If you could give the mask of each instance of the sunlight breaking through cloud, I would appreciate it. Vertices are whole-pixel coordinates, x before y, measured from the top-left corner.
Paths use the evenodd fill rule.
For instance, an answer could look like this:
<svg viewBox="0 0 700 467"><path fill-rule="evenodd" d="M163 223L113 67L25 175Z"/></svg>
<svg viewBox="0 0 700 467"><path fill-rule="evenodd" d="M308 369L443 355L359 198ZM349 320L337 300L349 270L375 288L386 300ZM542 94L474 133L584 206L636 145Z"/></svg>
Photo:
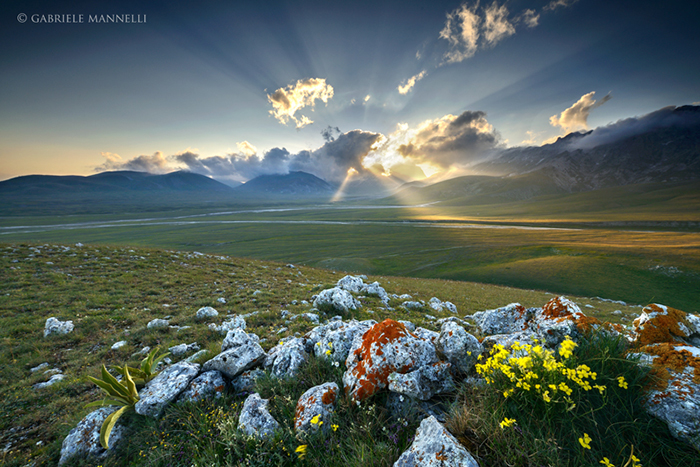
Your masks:
<svg viewBox="0 0 700 467"><path fill-rule="evenodd" d="M315 107L315 100L320 100L327 104L334 94L334 90L332 86L326 83L326 79L316 78L310 78L305 80L300 80L283 88L279 88L273 93L267 96L268 100L273 108L269 113L275 117L281 124L287 124L290 119L295 123L297 128L302 128L314 122L305 115L297 117L294 115L305 107Z"/></svg>

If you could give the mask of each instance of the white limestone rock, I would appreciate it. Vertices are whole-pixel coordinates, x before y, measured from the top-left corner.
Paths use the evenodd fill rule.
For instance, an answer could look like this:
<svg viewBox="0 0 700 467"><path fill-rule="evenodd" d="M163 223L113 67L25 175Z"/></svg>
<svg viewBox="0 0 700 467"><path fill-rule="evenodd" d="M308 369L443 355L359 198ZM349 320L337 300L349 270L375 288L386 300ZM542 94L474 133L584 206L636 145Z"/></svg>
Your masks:
<svg viewBox="0 0 700 467"><path fill-rule="evenodd" d="M115 406L101 407L87 415L80 421L76 427L72 429L62 443L60 459L58 465L62 465L72 457L77 456L92 458L98 460L104 459L107 455L109 451L102 448L99 440L100 430L105 419L119 408ZM122 441L125 430L122 424L121 417L116 423L111 432L109 439L109 445L110 451Z"/></svg>
<svg viewBox="0 0 700 467"><path fill-rule="evenodd" d="M169 321L164 319L152 319L147 325L147 329L161 329L165 328L169 326Z"/></svg>
<svg viewBox="0 0 700 467"><path fill-rule="evenodd" d="M508 334L521 331L527 329L527 323L532 316L532 313L519 303L512 303L504 307L474 313L471 317L481 329L483 335Z"/></svg>
<svg viewBox="0 0 700 467"><path fill-rule="evenodd" d="M404 374L398 373L393 373L389 375L388 382L389 382L388 389L396 393L425 401L430 399L434 396L454 389L454 382L450 373L451 364L447 362L438 362L431 365L423 366L413 371Z"/></svg>
<svg viewBox="0 0 700 467"><path fill-rule="evenodd" d="M225 335L230 331L236 329L246 330L246 324L245 319L241 316L232 316L229 320L225 321L219 326L213 323L209 324L208 328L213 331L218 332L223 335Z"/></svg>
<svg viewBox="0 0 700 467"><path fill-rule="evenodd" d="M213 370L202 373L193 380L190 383L186 390L182 392L178 398L178 402L196 402L202 400L222 397L226 387L226 382L222 374L217 371Z"/></svg>
<svg viewBox="0 0 700 467"><path fill-rule="evenodd" d="M169 403L173 401L188 387L190 383L198 374L200 369L199 365L186 362L180 362L164 369L141 390L139 394L140 400L135 404L135 409L138 414L155 418L159 417L163 410Z"/></svg>
<svg viewBox="0 0 700 467"><path fill-rule="evenodd" d="M74 326L72 321L65 321L63 322L54 317L51 317L46 320L45 324L44 337L47 337L51 335L64 335L69 333L74 330Z"/></svg>
<svg viewBox="0 0 700 467"><path fill-rule="evenodd" d="M338 287L324 290L317 295L313 302L313 306L319 310L324 311L336 311L342 313L346 313L352 310L356 310L361 308L361 304L347 291Z"/></svg>
<svg viewBox="0 0 700 467"><path fill-rule="evenodd" d="M308 360L308 354L305 348L304 338L290 337L281 341L281 343L271 349L266 358L264 363L264 367L270 370L272 376L279 378L287 378L294 377L302 364Z"/></svg>
<svg viewBox="0 0 700 467"><path fill-rule="evenodd" d="M269 439L273 437L275 432L280 426L278 422L272 417L267 408L269 400L261 398L259 394L255 393L247 397L245 401L240 415L238 428L247 435L261 439Z"/></svg>
<svg viewBox="0 0 700 467"><path fill-rule="evenodd" d="M422 421L416 432L415 438L412 444L399 458L394 464L394 467L478 467L478 463L465 447L460 444L455 437L444 428L434 417L430 416Z"/></svg>
<svg viewBox="0 0 700 467"><path fill-rule="evenodd" d="M464 374L468 373L476 363L478 357L483 351L483 347L477 338L466 332L464 328L453 322L445 322L442 326L437 345L437 349L444 354L448 361L452 364L455 371Z"/></svg>
<svg viewBox="0 0 700 467"><path fill-rule="evenodd" d="M218 311L212 307L206 306L208 307L203 307L198 310L195 317L197 320L201 320L218 316Z"/></svg>
<svg viewBox="0 0 700 467"><path fill-rule="evenodd" d="M257 336L248 334L238 328L231 331L229 331L222 345L222 352L205 363L203 367L204 371L217 370L223 373L228 378L233 379L244 371L252 368L262 363L266 355L264 351L258 342Z"/></svg>
<svg viewBox="0 0 700 467"><path fill-rule="evenodd" d="M307 390L299 399L296 407L295 418L295 431L304 433L318 430L319 429L326 431L331 428L330 418L335 409L338 395L339 395L339 386L335 383L325 383ZM314 419L319 423L311 423Z"/></svg>

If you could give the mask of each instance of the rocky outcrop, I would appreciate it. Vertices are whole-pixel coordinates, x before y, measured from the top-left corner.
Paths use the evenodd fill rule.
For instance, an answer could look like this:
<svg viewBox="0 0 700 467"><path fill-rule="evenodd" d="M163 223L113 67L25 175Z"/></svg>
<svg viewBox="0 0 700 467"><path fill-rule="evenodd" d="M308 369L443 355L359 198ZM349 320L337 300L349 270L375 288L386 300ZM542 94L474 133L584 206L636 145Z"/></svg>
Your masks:
<svg viewBox="0 0 700 467"><path fill-rule="evenodd" d="M307 390L298 400L295 413L294 426L297 432L305 433L320 430L326 431L332 427L330 422L331 416L335 409L337 398L339 394L339 386L335 383L325 383Z"/></svg>
<svg viewBox="0 0 700 467"><path fill-rule="evenodd" d="M464 328L453 322L445 322L442 327L437 343L437 348L447 359L452 364L455 371L465 374L469 372L475 364L479 355L483 352L483 347L479 342L477 338L466 332Z"/></svg>
<svg viewBox="0 0 700 467"><path fill-rule="evenodd" d="M388 386L388 376L393 373L406 373L420 367L436 363L438 359L434 345L430 342L419 338L407 331L404 325L393 320L388 319L373 326L364 334L362 338L355 341L346 361L347 370L343 376L344 390L354 400L359 401L367 398Z"/></svg>
<svg viewBox="0 0 700 467"><path fill-rule="evenodd" d="M309 356L305 348L304 338L289 337L283 340L276 346L271 349L266 358L264 364L265 368L270 370L272 376L279 378L290 377L295 376L301 365L307 361Z"/></svg>
<svg viewBox="0 0 700 467"><path fill-rule="evenodd" d="M475 313L471 317L477 324L484 335L507 334L526 330L528 327L527 323L532 317L534 313L518 303L512 303L504 307Z"/></svg>
<svg viewBox="0 0 700 467"><path fill-rule="evenodd" d="M217 371L213 370L202 373L194 379L190 383L186 390L182 392L178 398L178 402L197 402L203 400L218 398L222 397L227 385L223 375Z"/></svg>
<svg viewBox="0 0 700 467"><path fill-rule="evenodd" d="M444 428L434 417L430 416L422 421L416 433L413 443L400 457L394 464L395 467L478 467L478 463L464 446L460 444L455 437Z"/></svg>
<svg viewBox="0 0 700 467"><path fill-rule="evenodd" d="M252 368L262 363L266 355L264 351L258 342L257 336L247 334L240 327L228 332L228 333L222 345L222 352L213 358L206 362L203 366L203 371L218 370L231 380L244 371Z"/></svg>
<svg viewBox="0 0 700 467"><path fill-rule="evenodd" d="M255 393L248 396L245 401L239 417L239 421L238 428L247 435L261 439L268 439L273 437L276 430L279 429L279 423L272 417L267 408L269 401L261 398L259 394Z"/></svg>
<svg viewBox="0 0 700 467"><path fill-rule="evenodd" d="M361 339L362 335L377 322L373 320L359 322L355 320L346 322L340 321L333 321L325 325L314 328L313 330L306 334L307 351L312 352L316 357L323 358L327 358L339 362L345 362L352 346L356 339Z"/></svg>
<svg viewBox="0 0 700 467"><path fill-rule="evenodd" d="M181 362L170 366L162 371L139 392L139 401L135 404L135 409L138 414L155 418L159 417L166 405L173 401L188 387L190 383L198 374L200 369L199 365L186 362Z"/></svg>
<svg viewBox="0 0 700 467"><path fill-rule="evenodd" d="M454 382L450 373L451 364L446 362L437 362L430 365L422 366L415 370L407 373L393 373L388 376L388 389L393 392L424 401L428 400L437 395L454 389Z"/></svg>
<svg viewBox="0 0 700 467"><path fill-rule="evenodd" d="M358 310L362 305L347 291L338 287L337 287L321 291L316 297L313 303L314 307L322 311L331 311L335 312L346 313L352 310Z"/></svg>
<svg viewBox="0 0 700 467"><path fill-rule="evenodd" d="M101 446L99 439L100 430L105 419L112 413L116 411L119 407L113 406L100 408L88 414L80 421L76 427L72 429L64 440L62 444L60 457L58 465L62 465L72 457L77 456L92 458L97 460L105 458L109 452ZM123 437L125 430L120 419L116 423L110 434L109 441L110 450L119 445Z"/></svg>
<svg viewBox="0 0 700 467"><path fill-rule="evenodd" d="M61 321L54 317L50 317L45 321L44 338L53 335L64 335L69 333L74 330L74 326L72 321Z"/></svg>

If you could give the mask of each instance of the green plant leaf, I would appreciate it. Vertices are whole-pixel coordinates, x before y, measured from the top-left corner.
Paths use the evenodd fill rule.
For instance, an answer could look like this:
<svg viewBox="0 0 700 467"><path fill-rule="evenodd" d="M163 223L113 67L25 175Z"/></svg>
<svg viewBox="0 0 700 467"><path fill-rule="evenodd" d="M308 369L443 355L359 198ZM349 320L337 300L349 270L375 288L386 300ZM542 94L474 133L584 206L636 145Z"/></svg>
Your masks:
<svg viewBox="0 0 700 467"><path fill-rule="evenodd" d="M98 407L113 405L125 406L130 404L122 399L110 399L106 398L99 401L95 401L86 405L85 408L94 407Z"/></svg>
<svg viewBox="0 0 700 467"><path fill-rule="evenodd" d="M116 390L112 385L108 383L90 376L88 376L88 379L99 387L109 395L115 397L123 397L122 393Z"/></svg>
<svg viewBox="0 0 700 467"><path fill-rule="evenodd" d="M130 400L138 401L138 393L135 384L130 375L127 367L125 364L124 369L124 379L126 382L126 386L129 392Z"/></svg>
<svg viewBox="0 0 700 467"><path fill-rule="evenodd" d="M129 392L127 388L123 385L113 376L109 373L104 365L102 367L102 376L103 381L113 387L115 391L117 391L122 397L129 398Z"/></svg>
<svg viewBox="0 0 700 467"><path fill-rule="evenodd" d="M109 449L108 441L112 430L116 422L123 413L130 408L130 406L126 406L119 409L108 416L103 423L100 432L100 443L104 449Z"/></svg>

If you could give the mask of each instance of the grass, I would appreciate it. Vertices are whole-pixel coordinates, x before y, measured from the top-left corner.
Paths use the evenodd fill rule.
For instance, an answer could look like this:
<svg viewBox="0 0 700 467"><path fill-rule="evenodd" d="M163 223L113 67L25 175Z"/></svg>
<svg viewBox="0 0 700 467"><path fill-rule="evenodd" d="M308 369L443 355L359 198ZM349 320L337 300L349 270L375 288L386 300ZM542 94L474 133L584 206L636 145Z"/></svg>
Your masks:
<svg viewBox="0 0 700 467"><path fill-rule="evenodd" d="M247 315L247 331L259 335L267 351L281 338L310 330L314 325L302 319L285 322L280 313L284 309L295 315L309 311L311 295L335 284L342 273L302 266L180 251L108 245L0 244L0 387L0 445L6 448L0 458L5 465L56 465L62 440L88 411L85 405L102 397L97 387L86 380L88 375L98 377L101 364L137 366L142 357L131 355L145 346L167 348L176 344L197 342L202 348L218 354L223 336L208 329L208 322L222 323L227 314ZM391 465L409 444L417 423L389 418L383 394L358 408L342 397L333 422L340 428L328 438L297 439L291 430L295 400L312 385L334 380L341 386L341 370L313 358L297 379L283 381L266 378L259 381L257 391L270 400L270 410L283 427L279 437L267 444L245 439L234 429L244 396L227 393L222 400L171 406L158 422L133 414L124 415L130 422L130 441L107 465ZM456 303L460 316L518 301L526 306L541 306L551 298L549 293L476 283L388 276L369 276L369 281L377 280L390 293L410 295L426 302L433 296ZM377 297L362 298L363 308L349 316L359 319L405 319L432 330L439 330L426 313L440 318L452 315L431 310L383 310ZM582 297L572 297L589 316L628 324L639 308ZM34 390L32 385L49 377L28 370L44 362L62 371L68 378L44 390ZM73 321L77 328L69 335L43 338L44 321L50 316ZM170 323L187 329L148 330L145 325L152 319L170 316ZM213 305L221 315L203 322L195 320L197 308ZM454 412L479 409L463 403L467 389L447 398L455 403ZM303 460L293 452L303 441L309 447ZM112 343L126 339L128 346L111 351ZM522 445L532 449L541 441L531 440ZM492 404L485 393L474 398ZM88 465L86 460L74 460L72 465ZM491 439L482 435L474 440ZM227 304L216 301L223 296Z"/></svg>

